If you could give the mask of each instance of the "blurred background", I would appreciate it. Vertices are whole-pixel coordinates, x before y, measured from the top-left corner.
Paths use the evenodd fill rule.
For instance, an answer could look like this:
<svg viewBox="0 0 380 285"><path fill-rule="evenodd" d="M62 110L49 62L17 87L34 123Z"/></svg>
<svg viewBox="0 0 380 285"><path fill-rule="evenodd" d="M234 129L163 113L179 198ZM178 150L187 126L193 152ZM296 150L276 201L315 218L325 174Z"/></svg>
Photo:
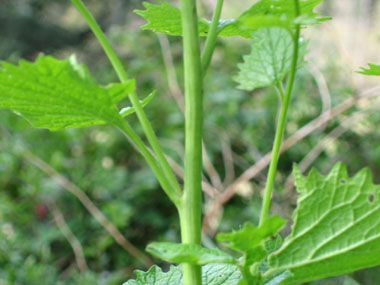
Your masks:
<svg viewBox="0 0 380 285"><path fill-rule="evenodd" d="M142 159L118 131L108 125L54 132L32 128L25 120L7 111L0 110L0 285L17 284L120 284L132 277L135 269L146 270L152 261L166 267L164 263L145 255L144 248L151 241L179 241L179 228L176 211L161 190L153 175ZM280 160L272 211L290 219L297 197L290 174L294 162L299 163L302 171L307 172L312 166L326 174L337 160L346 163L351 174L364 167L370 167L376 183L380 183L380 130L380 78L363 76L353 72L370 62L380 64L380 0L328 0L318 8L322 14L332 16L334 20L303 30L303 36L310 42L307 63L299 70L289 115L283 154ZM219 39L210 70L205 81L205 109L204 142L206 146L204 180L204 246L214 247L216 232L237 229L246 221L257 223L268 163L268 155L273 141L278 100L274 90L266 89L249 92L238 90L232 77L237 74L237 64L250 50L250 41L238 38ZM183 116L181 109L182 87L181 38L158 36L149 31L139 31L144 21L131 11L142 8L142 2L135 0L85 1L107 34L130 75L137 79L140 97L157 89L157 96L145 109L165 150L180 167L183 162ZM88 65L97 82L105 84L118 80L102 50L84 22L68 0L0 0L0 60L17 63L20 58L34 60L41 52L63 59L75 53L80 62ZM345 276L317 282L312 284L380 284L380 268L373 268ZM250 1L225 1L223 19L235 17L254 2ZM199 0L200 15L210 19L215 0ZM138 133L143 132L132 115L129 120Z"/></svg>

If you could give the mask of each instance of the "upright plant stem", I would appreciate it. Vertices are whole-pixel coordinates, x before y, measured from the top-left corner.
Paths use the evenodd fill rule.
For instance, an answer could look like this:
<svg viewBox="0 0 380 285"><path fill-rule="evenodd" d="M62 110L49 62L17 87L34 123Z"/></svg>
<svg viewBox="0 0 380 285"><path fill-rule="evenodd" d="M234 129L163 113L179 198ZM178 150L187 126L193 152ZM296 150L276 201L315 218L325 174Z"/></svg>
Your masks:
<svg viewBox="0 0 380 285"><path fill-rule="evenodd" d="M191 244L201 244L201 184L202 162L202 137L203 115L203 92L202 73L198 29L198 21L196 4L196 0L181 0L182 29L183 35L184 57L185 95L185 164L184 191L180 215L181 231L182 243ZM201 285L201 267L185 263L183 266L184 282L185 285Z"/></svg>
<svg viewBox="0 0 380 285"><path fill-rule="evenodd" d="M142 126L146 136L153 150L166 178L169 182L172 189L170 190L176 195L181 195L182 193L181 189L175 176L165 157L150 123L135 92L129 94L130 101L135 109L137 116ZM88 10L81 0L71 0L88 24L97 38L107 55L121 82L127 82L129 79L125 70L121 62L101 29L94 18Z"/></svg>
<svg viewBox="0 0 380 285"><path fill-rule="evenodd" d="M293 40L294 43L291 69L286 88L285 94L282 98L282 105L279 119L274 142L271 161L268 174L261 214L259 226L262 226L267 219L268 218L272 195L275 177L279 158L279 154L285 126L292 91L297 68L298 54L299 47L300 27L299 25L296 25ZM295 9L296 13L296 18L300 12L298 0L294 0Z"/></svg>
<svg viewBox="0 0 380 285"><path fill-rule="evenodd" d="M203 75L205 75L211 61L212 56L215 46L218 33L218 27L219 21L221 14L224 0L217 0L216 6L213 15L212 20L203 51L202 50L201 60Z"/></svg>

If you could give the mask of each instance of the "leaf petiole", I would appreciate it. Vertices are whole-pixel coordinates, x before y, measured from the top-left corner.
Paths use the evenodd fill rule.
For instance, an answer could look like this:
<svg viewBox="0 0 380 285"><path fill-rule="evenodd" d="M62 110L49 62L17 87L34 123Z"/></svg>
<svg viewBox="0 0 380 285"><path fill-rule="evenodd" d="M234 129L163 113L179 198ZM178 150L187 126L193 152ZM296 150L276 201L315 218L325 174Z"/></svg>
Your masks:
<svg viewBox="0 0 380 285"><path fill-rule="evenodd" d="M135 113L135 109L132 107L126 107L122 109L121 109L119 113L122 117L125 117L134 113ZM150 93L145 99L140 101L141 104L143 108L144 107L155 97L156 91L154 91Z"/></svg>
<svg viewBox="0 0 380 285"><path fill-rule="evenodd" d="M211 61L212 55L214 51L217 38L219 32L218 27L219 21L221 14L224 0L217 0L216 6L213 15L212 20L208 34L203 51L202 50L201 60L203 75L204 76L205 75Z"/></svg>
<svg viewBox="0 0 380 285"><path fill-rule="evenodd" d="M157 160L168 183L164 183L167 185L166 193L171 193L170 196L178 198L174 200L178 201L182 191L175 176L164 155L157 138L139 100L135 92L131 92L129 96L130 100L140 122L147 138L156 156ZM125 82L128 81L128 76L121 62L98 24L87 8L81 0L71 0L88 24L106 53L121 82ZM180 204L176 204L178 208Z"/></svg>
<svg viewBox="0 0 380 285"><path fill-rule="evenodd" d="M295 28L295 33L293 39L293 52L291 69L289 77L287 83L285 94L281 96L283 99L277 128L273 147L272 152L272 156L267 179L266 186L264 194L264 198L262 206L260 219L259 226L262 226L267 219L268 219L275 177L278 163L281 144L283 137L290 100L295 78L297 67L299 48L300 26L298 23ZM298 0L294 0L296 16L300 14L299 4ZM282 92L282 88L279 88L280 95Z"/></svg>

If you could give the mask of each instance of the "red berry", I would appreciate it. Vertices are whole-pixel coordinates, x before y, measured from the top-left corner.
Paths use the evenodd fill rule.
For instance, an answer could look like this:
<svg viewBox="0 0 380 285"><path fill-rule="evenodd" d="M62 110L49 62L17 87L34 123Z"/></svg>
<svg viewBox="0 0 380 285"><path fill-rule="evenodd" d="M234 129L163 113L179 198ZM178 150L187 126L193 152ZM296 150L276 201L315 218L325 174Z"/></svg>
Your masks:
<svg viewBox="0 0 380 285"><path fill-rule="evenodd" d="M37 204L35 207L35 215L39 218L37 219L44 220L46 218L47 212L48 211L46 206L42 204Z"/></svg>

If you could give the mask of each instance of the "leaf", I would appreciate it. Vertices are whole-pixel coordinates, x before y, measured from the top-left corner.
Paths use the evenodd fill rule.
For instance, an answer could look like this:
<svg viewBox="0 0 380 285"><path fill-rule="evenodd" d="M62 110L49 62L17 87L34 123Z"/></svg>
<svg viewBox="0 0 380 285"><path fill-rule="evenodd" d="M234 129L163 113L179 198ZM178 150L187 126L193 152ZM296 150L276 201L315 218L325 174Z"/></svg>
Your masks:
<svg viewBox="0 0 380 285"><path fill-rule="evenodd" d="M259 262L264 260L268 253L265 248L265 243L270 236L274 236L286 223L286 221L277 216L273 216L266 220L264 224L259 227L255 227L247 223L241 230L235 232L229 233L218 234L216 239L220 242L223 242L224 246L242 253L243 257L240 267L244 280L243 284L261 284L262 280L260 271L259 270ZM251 267L256 264L255 269Z"/></svg>
<svg viewBox="0 0 380 285"><path fill-rule="evenodd" d="M267 27L282 27L291 30L295 24L316 24L329 19L325 17L319 18L317 13L313 12L314 8L324 0L307 0L299 1L300 7L300 15L297 19L295 11L294 1L284 0L261 0L252 6L238 17L232 25L239 26L241 31L241 36L249 38L252 32L260 28ZM309 21L300 21L306 17Z"/></svg>
<svg viewBox="0 0 380 285"><path fill-rule="evenodd" d="M276 216L268 219L264 225L260 227L255 227L251 225L247 224L239 231L231 233L219 234L217 240L225 243L225 246L238 251L244 254L243 262L239 262L229 255L218 249L209 249L203 248L199 245L187 244L179 244L164 242L156 242L152 243L147 247L147 251L158 258L174 263L189 263L199 265L203 265L211 263L239 264L245 280L248 284L262 284L262 279L260 274L256 275L251 273L250 266L261 261L268 255L264 245L271 250L279 247L279 242L276 236L273 241L265 243L268 237L275 235L279 229L283 227L286 221ZM272 280L280 280L282 272L269 276L267 279L268 284L277 284ZM207 278L211 277L207 275Z"/></svg>
<svg viewBox="0 0 380 285"><path fill-rule="evenodd" d="M158 266L154 265L146 272L138 270L135 271L136 276L136 280L129 280L122 285L176 285L183 284L182 275L182 271L180 267L176 266L170 266L169 272L163 272Z"/></svg>
<svg viewBox="0 0 380 285"><path fill-rule="evenodd" d="M156 266L151 267L148 272L135 271L136 276L137 276L136 280L130 280L122 285L183 285L182 273L181 266L171 266L169 271L165 273L158 267ZM213 285L236 285L241 278L241 274L239 269L236 265L224 264L209 264L202 267L202 284Z"/></svg>
<svg viewBox="0 0 380 285"><path fill-rule="evenodd" d="M370 64L368 64L369 68L368 69L363 67L361 67L361 71L358 71L358 73L371 76L380 76L380 65Z"/></svg>
<svg viewBox="0 0 380 285"><path fill-rule="evenodd" d="M253 17L251 16L268 15L275 16L279 18L281 17L285 20L290 22L294 20L296 16L294 1L282 0L261 0L254 4L239 17L239 19ZM299 0L300 10L300 16L312 16L316 17L319 15L313 11L323 0Z"/></svg>
<svg viewBox="0 0 380 285"><path fill-rule="evenodd" d="M124 107L126 108L121 109L119 113L122 117L125 117L134 113L135 113L135 111L134 107ZM154 98L156 94L156 90L155 90L149 94L144 100L140 101L140 102L143 108L144 107L149 103L150 103L153 98Z"/></svg>
<svg viewBox="0 0 380 285"><path fill-rule="evenodd" d="M202 267L202 284L213 285L236 285L242 277L238 266L230 264L209 264Z"/></svg>
<svg viewBox="0 0 380 285"><path fill-rule="evenodd" d="M271 237L271 239L268 239L265 243L265 248L267 252L271 253L277 250L282 246L283 242L282 238L280 234L276 234Z"/></svg>
<svg viewBox="0 0 380 285"><path fill-rule="evenodd" d="M166 3L167 2L162 2L161 5L155 5L145 2L144 1L143 5L147 10L136 10L133 12L142 17L149 22L145 25L141 27L142 30L149 29L157 33L162 33L175 36L181 36L182 34L181 13L180 9ZM200 36L206 36L209 29L209 24L205 19L198 18L199 32Z"/></svg>
<svg viewBox="0 0 380 285"><path fill-rule="evenodd" d="M240 70L238 75L233 78L239 83L238 89L251 90L262 87L275 86L283 81L286 75L290 73L293 53L293 41L292 37L288 31L282 28L274 27L276 28L263 28L257 31L252 34L253 40L252 48L250 54L243 57L244 63L237 64ZM299 49L298 64L301 64L306 53L306 42L301 42Z"/></svg>
<svg viewBox="0 0 380 285"><path fill-rule="evenodd" d="M180 244L165 242L153 242L147 246L147 251L153 255L163 260L170 262L179 264L182 263L189 263L199 265L203 265L211 263L224 263L235 264L238 262L235 259L226 253L218 249L210 249L204 248L199 245L195 244Z"/></svg>
<svg viewBox="0 0 380 285"><path fill-rule="evenodd" d="M275 235L270 238L271 239L266 240L264 246L267 253L269 254L281 248L283 242L282 237L278 234ZM268 262L268 256L266 256L266 258L260 263L259 268L260 272L263 274L265 274L270 268Z"/></svg>
<svg viewBox="0 0 380 285"><path fill-rule="evenodd" d="M294 214L294 223L291 234L285 239L283 246L268 259L272 269L268 273L285 270L290 270L294 276L287 280L285 284L296 284L348 273L364 268L380 265L380 186L373 183L368 169L362 170L352 178L348 176L346 168L342 163L337 163L329 174L325 177L313 169L307 177L302 176L297 166L293 172L296 187L300 195L297 208Z"/></svg>
<svg viewBox="0 0 380 285"><path fill-rule="evenodd" d="M239 231L235 231L231 233L222 233L217 235L217 239L219 242L223 242L223 245L229 248L243 253L259 245L264 245L264 241L269 237L276 234L286 223L286 220L282 219L276 215L272 217L268 218L266 222L260 227L255 227L250 224L246 224Z"/></svg>
<svg viewBox="0 0 380 285"><path fill-rule="evenodd" d="M290 30L296 24L317 24L330 18L317 18L318 14L312 11L323 0L305 0L300 2L301 17L297 18L295 16L293 1L283 0L261 0L235 19L223 20L219 21L218 30L219 28L219 36L223 37L240 36L247 38L251 38L252 33L260 28L269 27L283 27ZM135 10L134 12L149 22L140 28L144 29L151 29L153 32L176 36L181 36L182 32L181 13L180 9L163 2L159 6L144 2L143 6L147 9L143 10ZM198 17L198 30L200 36L207 36L210 26L210 21Z"/></svg>
<svg viewBox="0 0 380 285"><path fill-rule="evenodd" d="M163 272L158 266L154 265L146 272L138 270L135 271L136 276L136 280L129 280L122 285L183 285L182 272L181 266L170 266L169 272ZM241 273L238 266L229 264L209 264L202 267L202 284L213 285L237 285L242 277ZM274 274L264 280L262 285L278 285L292 274L288 271Z"/></svg>
<svg viewBox="0 0 380 285"><path fill-rule="evenodd" d="M59 60L49 56L39 56L35 63L20 61L18 66L3 62L0 68L0 108L9 109L23 116L36 128L46 128L52 130L58 130L68 128L75 128L108 123L116 125L121 121L116 104L134 90L135 86L134 79L122 84L112 84L107 87L99 85L92 79L88 70L85 66L77 64L75 58L68 60Z"/></svg>

